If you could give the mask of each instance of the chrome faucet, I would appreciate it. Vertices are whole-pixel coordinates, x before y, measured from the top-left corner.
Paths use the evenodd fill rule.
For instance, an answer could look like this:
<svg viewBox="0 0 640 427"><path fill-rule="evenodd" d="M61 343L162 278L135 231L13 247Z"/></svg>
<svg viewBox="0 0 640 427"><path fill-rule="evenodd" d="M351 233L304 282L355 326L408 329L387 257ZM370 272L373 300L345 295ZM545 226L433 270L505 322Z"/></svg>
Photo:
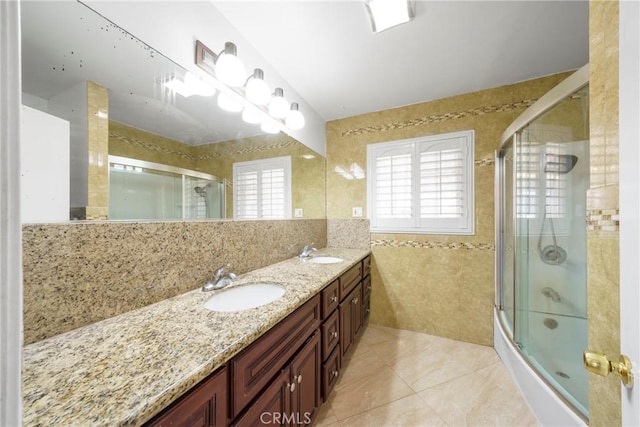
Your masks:
<svg viewBox="0 0 640 427"><path fill-rule="evenodd" d="M298 256L300 258L307 258L311 257L311 253L317 251L317 249L309 245L305 245Z"/></svg>
<svg viewBox="0 0 640 427"><path fill-rule="evenodd" d="M202 290L204 292L221 289L228 285L237 278L236 274L226 271L224 266L217 269L214 274L214 278L203 285Z"/></svg>

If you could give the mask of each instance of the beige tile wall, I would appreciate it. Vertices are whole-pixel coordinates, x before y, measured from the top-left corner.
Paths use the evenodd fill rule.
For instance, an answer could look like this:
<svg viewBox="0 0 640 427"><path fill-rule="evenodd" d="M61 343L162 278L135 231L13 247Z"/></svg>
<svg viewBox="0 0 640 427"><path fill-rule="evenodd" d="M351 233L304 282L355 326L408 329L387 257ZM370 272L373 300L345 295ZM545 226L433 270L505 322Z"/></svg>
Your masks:
<svg viewBox="0 0 640 427"><path fill-rule="evenodd" d="M494 154L502 133L511 122L537 99L569 75L563 73L521 83L334 121L327 123L327 221L351 218L352 207L362 206L366 218L366 179L347 180L335 171L339 167L349 169L354 163L366 170L366 144L472 129L475 131L475 236L386 234L371 234L373 266L372 322L492 346L492 309L494 301Z"/></svg>
<svg viewBox="0 0 640 427"><path fill-rule="evenodd" d="M619 4L617 0L607 1L589 1L590 95L590 129L591 187L587 195L588 320L589 328L589 348L606 353L610 357L617 357L620 351L619 258L618 146L618 103L619 97L618 74L618 24ZM590 418L589 426L621 426L621 406L620 381L613 376L605 378L590 374L589 389Z"/></svg>
<svg viewBox="0 0 640 427"><path fill-rule="evenodd" d="M109 124L108 119L108 111L109 105L107 88L91 81L87 81L87 115L88 133L87 137L88 145L88 194L86 210L86 219L106 219L108 215L108 139L107 133Z"/></svg>
<svg viewBox="0 0 640 427"><path fill-rule="evenodd" d="M320 247L326 246L326 219L315 220L156 222L131 223L121 222L80 222L64 224L23 225L24 325L24 343L28 344L63 332L83 326L198 288L210 278L217 267L230 263L234 272L241 274L295 256L305 244L314 241Z"/></svg>

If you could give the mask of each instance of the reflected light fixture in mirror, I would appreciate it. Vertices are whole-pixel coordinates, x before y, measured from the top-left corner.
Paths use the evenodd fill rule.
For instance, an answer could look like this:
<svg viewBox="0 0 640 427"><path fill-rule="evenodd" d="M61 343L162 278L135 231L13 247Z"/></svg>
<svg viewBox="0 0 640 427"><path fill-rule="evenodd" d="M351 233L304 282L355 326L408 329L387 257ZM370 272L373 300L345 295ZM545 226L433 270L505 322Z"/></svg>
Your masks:
<svg viewBox="0 0 640 427"><path fill-rule="evenodd" d="M272 95L264 78L263 69L255 68L251 76L247 78L242 63L238 57L236 45L230 42L225 43L225 49L218 55L198 40L196 44L196 64L208 74L213 84L219 91L218 100L218 106L226 111L237 112L243 111L243 121L252 124L261 124L262 131L269 133L277 133L286 127L292 129L301 129L305 124L304 118L299 109L300 104L296 103L295 114L284 97L284 92L282 88L276 88ZM286 118L293 113L292 119L288 120L292 127L287 124Z"/></svg>
<svg viewBox="0 0 640 427"><path fill-rule="evenodd" d="M207 96L213 96L216 92L214 87L201 80L201 79L191 73L187 72L184 78L184 81L173 75L169 80L162 82L163 86L185 97L189 97L194 95Z"/></svg>
<svg viewBox="0 0 640 427"><path fill-rule="evenodd" d="M378 33L398 25L411 21L414 17L414 0L363 0L370 18L372 29L375 33Z"/></svg>

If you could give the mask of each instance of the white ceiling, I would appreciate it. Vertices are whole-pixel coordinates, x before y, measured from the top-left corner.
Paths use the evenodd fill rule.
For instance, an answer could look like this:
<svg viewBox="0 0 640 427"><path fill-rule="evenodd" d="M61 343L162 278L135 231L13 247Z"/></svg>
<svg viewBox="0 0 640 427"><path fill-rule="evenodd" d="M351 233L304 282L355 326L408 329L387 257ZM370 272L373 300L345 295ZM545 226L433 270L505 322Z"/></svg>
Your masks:
<svg viewBox="0 0 640 427"><path fill-rule="evenodd" d="M414 21L378 34L372 33L362 1L213 1L215 6L262 55L287 82L326 120L341 118L455 95L517 82L578 68L588 62L588 1L417 1Z"/></svg>

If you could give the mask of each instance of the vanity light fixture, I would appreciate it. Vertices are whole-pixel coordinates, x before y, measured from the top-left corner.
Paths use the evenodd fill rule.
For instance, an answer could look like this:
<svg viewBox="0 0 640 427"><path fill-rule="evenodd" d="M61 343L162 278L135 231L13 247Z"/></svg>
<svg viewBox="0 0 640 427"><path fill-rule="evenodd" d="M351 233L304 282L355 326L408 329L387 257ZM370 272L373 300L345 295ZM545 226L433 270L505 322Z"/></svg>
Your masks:
<svg viewBox="0 0 640 427"><path fill-rule="evenodd" d="M392 27L411 21L415 17L414 6L414 0L363 0L370 18L372 29L376 34Z"/></svg>
<svg viewBox="0 0 640 427"><path fill-rule="evenodd" d="M271 92L267 84L264 79L264 73L262 69L256 67L253 74L249 77L245 86L245 93L248 100L253 103L259 105L266 105L270 99Z"/></svg>
<svg viewBox="0 0 640 427"><path fill-rule="evenodd" d="M225 43L225 49L218 55L198 40L196 44L196 64L208 74L209 81L218 92L218 106L226 111L235 112L242 112L242 118L245 122L253 124L261 124L261 128L264 132L277 133L287 127L293 130L302 128L305 124L305 120L298 103L289 104L284 98L284 90L280 87L275 89L273 95L264 79L263 69L255 68L251 76L247 78L242 64L237 55L237 48L232 42Z"/></svg>
<svg viewBox="0 0 640 427"><path fill-rule="evenodd" d="M291 107L285 119L285 123L287 127L294 130L303 128L305 124L305 120L303 115L299 110L299 104L295 102L291 104Z"/></svg>
<svg viewBox="0 0 640 427"><path fill-rule="evenodd" d="M174 92L175 92L185 97L189 97L194 95L207 96L213 96L215 93L215 88L197 77L191 73L188 72L182 80L174 76L163 82L162 85Z"/></svg>
<svg viewBox="0 0 640 427"><path fill-rule="evenodd" d="M246 77L245 67L237 55L237 48L235 44L231 42L226 42L224 50L219 54L216 62L215 63L215 73L218 80L227 85L233 87L238 87L244 84Z"/></svg>
<svg viewBox="0 0 640 427"><path fill-rule="evenodd" d="M268 110L269 114L275 118L282 119L287 116L289 110L289 106L288 102L284 98L284 93L283 89L278 87L274 92L269 103Z"/></svg>

